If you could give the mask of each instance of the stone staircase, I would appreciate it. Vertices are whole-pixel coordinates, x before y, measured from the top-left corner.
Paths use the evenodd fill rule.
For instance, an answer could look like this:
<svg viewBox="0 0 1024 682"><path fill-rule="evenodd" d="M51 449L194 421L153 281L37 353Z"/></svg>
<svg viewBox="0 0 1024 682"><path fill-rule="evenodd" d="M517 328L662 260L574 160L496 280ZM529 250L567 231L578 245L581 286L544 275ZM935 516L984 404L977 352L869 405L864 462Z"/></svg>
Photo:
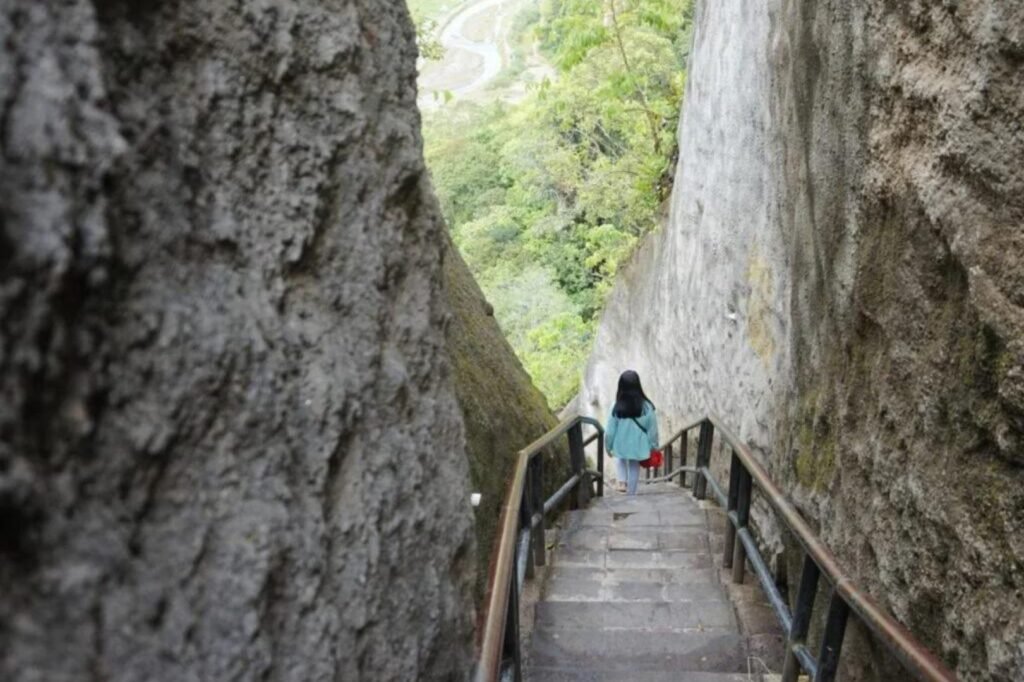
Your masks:
<svg viewBox="0 0 1024 682"><path fill-rule="evenodd" d="M525 679L531 682L569 682L627 680L641 682L759 682L773 678L760 674L772 667L781 643L775 621L760 593L749 585L728 592L719 573L724 518L719 510L699 503L674 484L645 485L635 498L615 493L593 501L589 508L568 513L558 537L542 593L534 608L533 626L525 654Z"/></svg>

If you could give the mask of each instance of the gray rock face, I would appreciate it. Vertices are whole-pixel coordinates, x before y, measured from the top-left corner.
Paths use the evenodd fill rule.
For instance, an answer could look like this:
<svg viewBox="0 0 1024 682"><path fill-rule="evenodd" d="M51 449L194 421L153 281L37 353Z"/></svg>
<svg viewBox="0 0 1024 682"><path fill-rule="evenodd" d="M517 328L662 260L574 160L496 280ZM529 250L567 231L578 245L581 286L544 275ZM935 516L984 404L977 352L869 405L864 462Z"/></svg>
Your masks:
<svg viewBox="0 0 1024 682"><path fill-rule="evenodd" d="M1019 534L1024 518L1024 185L1024 99L1024 3L828 2L781 0L758 3L698 2L696 35L679 137L681 149L668 227L648 240L618 283L602 323L579 404L604 418L621 369L637 368L661 412L666 432L689 414L716 411L752 444L859 582L968 680L1024 679L1024 545ZM852 654L843 679L904 679L856 627L846 642ZM775 534L780 571L797 559ZM763 509L757 520L771 539L778 530Z"/></svg>
<svg viewBox="0 0 1024 682"><path fill-rule="evenodd" d="M415 100L415 38L403 4L378 0L277 0L246 3L8 0L0 4L0 197L0 679L18 681L459 679L469 667L474 551L463 434L444 346L445 306L442 294L442 225L424 177Z"/></svg>

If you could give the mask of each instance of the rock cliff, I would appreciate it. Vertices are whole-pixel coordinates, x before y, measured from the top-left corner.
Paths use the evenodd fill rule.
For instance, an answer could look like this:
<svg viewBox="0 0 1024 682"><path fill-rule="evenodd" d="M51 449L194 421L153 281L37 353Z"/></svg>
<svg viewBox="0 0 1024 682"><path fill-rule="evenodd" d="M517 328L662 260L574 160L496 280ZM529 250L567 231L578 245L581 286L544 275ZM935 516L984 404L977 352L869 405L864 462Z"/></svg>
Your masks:
<svg viewBox="0 0 1024 682"><path fill-rule="evenodd" d="M1024 2L931 2L772 0L765 3L699 1L689 80L679 132L680 153L668 225L645 242L616 286L601 324L579 402L585 410L604 419L621 369L637 368L662 414L666 431L686 415L717 412L760 452L773 473L861 583L968 680L1019 680L1024 673L1024 546L1019 535L1024 517L1024 168ZM843 679L904 679L856 627L846 641L854 652ZM777 540L776 570L783 576L797 558L763 513L758 520Z"/></svg>
<svg viewBox="0 0 1024 682"><path fill-rule="evenodd" d="M415 38L403 4L378 0L263 0L246 3L13 0L0 5L0 196L0 669L0 679L18 681L460 679L469 668L473 611L474 535L464 437L443 331L450 318L443 291L444 229L425 178L415 103Z"/></svg>
<svg viewBox="0 0 1024 682"><path fill-rule="evenodd" d="M448 348L452 358L456 394L464 419L467 454L473 490L481 493L481 502L475 513L477 544L477 598L482 597L499 516L518 451L557 424L544 397L531 381L502 332L488 303L466 264L447 238L444 274L446 296L452 311L452 320L446 332ZM552 476L546 483L550 494L563 482ZM549 472L563 470L567 460L565 452L555 465Z"/></svg>

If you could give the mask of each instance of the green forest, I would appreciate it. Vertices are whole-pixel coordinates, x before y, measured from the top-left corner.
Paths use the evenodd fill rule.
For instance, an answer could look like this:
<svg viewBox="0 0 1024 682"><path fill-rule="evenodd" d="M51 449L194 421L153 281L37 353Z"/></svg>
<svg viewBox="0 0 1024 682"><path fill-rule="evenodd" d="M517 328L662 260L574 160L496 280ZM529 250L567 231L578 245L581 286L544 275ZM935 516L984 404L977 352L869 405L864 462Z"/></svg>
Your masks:
<svg viewBox="0 0 1024 682"><path fill-rule="evenodd" d="M516 79L524 51L538 48L557 75L531 84L526 97L512 104L499 101L483 104L453 98L424 116L425 152L433 183L454 240L494 308L495 315L530 375L557 410L574 396L603 304L617 271L630 256L640 237L655 228L669 192L676 153L675 133L683 93L692 14L691 0L545 0L527 5L514 21L514 49L502 80ZM409 3L421 27L436 2Z"/></svg>

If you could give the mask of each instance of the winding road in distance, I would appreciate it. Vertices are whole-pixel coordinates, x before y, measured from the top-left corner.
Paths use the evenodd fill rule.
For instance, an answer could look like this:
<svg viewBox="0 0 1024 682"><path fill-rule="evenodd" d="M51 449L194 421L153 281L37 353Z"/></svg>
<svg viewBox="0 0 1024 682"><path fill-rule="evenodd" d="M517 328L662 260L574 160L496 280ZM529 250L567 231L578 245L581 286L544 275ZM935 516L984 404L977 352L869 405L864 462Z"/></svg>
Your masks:
<svg viewBox="0 0 1024 682"><path fill-rule="evenodd" d="M441 102L435 96L446 91L458 97L463 97L483 90L501 71L505 58L504 54L508 28L515 11L524 5L522 0L480 0L469 4L449 19L442 29L439 39L446 51L444 59L436 63L427 63L422 68L419 80L421 108L434 108Z"/></svg>

